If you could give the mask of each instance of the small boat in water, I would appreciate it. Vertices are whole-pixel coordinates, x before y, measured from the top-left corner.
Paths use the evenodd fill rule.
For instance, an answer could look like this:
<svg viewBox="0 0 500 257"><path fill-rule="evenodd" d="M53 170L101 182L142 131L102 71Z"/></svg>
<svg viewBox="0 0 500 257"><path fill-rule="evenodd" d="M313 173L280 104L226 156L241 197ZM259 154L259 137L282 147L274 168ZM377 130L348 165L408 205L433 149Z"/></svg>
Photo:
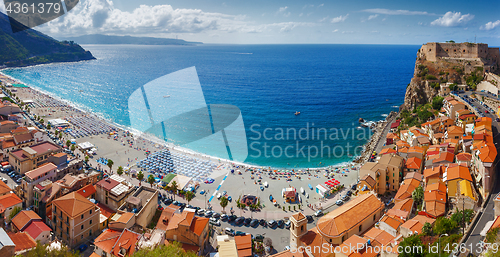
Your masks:
<svg viewBox="0 0 500 257"><path fill-rule="evenodd" d="M169 95L164 95L163 98L169 98L171 96Z"/></svg>
<svg viewBox="0 0 500 257"><path fill-rule="evenodd" d="M301 113L297 111L296 110L295 115L299 115Z"/></svg>

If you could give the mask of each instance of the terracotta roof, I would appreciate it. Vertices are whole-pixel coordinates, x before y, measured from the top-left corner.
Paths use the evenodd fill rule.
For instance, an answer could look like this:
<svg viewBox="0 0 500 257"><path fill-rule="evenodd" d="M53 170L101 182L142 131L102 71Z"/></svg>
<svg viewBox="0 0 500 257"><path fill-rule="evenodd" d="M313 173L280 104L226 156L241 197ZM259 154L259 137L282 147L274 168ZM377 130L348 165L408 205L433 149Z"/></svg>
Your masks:
<svg viewBox="0 0 500 257"><path fill-rule="evenodd" d="M408 212L410 212L412 208L413 204L413 200L412 198L409 198L405 199L396 203L395 204L392 209L401 210Z"/></svg>
<svg viewBox="0 0 500 257"><path fill-rule="evenodd" d="M350 256L354 254L362 252L363 249L361 247L367 244L368 240L368 239L362 237L355 234L354 234L342 243L338 249L343 255ZM358 246L362 246L359 248L358 247Z"/></svg>
<svg viewBox="0 0 500 257"><path fill-rule="evenodd" d="M33 140L33 136L32 134L28 132L28 133L19 134L13 135L14 140L18 143L22 143L31 141Z"/></svg>
<svg viewBox="0 0 500 257"><path fill-rule="evenodd" d="M466 162L471 161L472 157L473 156L469 153L460 153L456 155L456 160L459 161L464 161Z"/></svg>
<svg viewBox="0 0 500 257"><path fill-rule="evenodd" d="M14 233L8 234L12 241L15 245L15 250L16 252L26 250L32 249L32 248L36 247L36 242L28 233L24 232L20 232L13 234Z"/></svg>
<svg viewBox="0 0 500 257"><path fill-rule="evenodd" d="M403 200L408 198L411 197L412 194L415 189L416 188L420 185L420 181L419 181L415 179L405 179L403 182L403 183L398 190L394 198L396 200Z"/></svg>
<svg viewBox="0 0 500 257"><path fill-rule="evenodd" d="M90 209L95 207L95 205L87 199L81 195L75 192L70 193L65 195L52 201L53 205L57 207L57 210L63 211L67 215L71 217L75 217Z"/></svg>
<svg viewBox="0 0 500 257"><path fill-rule="evenodd" d="M447 128L448 135L452 133L455 134L462 134L464 133L462 128L461 128L457 126L451 126Z"/></svg>
<svg viewBox="0 0 500 257"><path fill-rule="evenodd" d="M397 151L391 148L384 148L386 149L382 149L379 153L379 155L394 153L397 153Z"/></svg>
<svg viewBox="0 0 500 257"><path fill-rule="evenodd" d="M419 181L422 181L422 174L417 172L409 172L405 175L404 179L415 179Z"/></svg>
<svg viewBox="0 0 500 257"><path fill-rule="evenodd" d="M106 178L96 183L96 187L97 186L101 187L107 191L109 191L120 183L114 180L109 178Z"/></svg>
<svg viewBox="0 0 500 257"><path fill-rule="evenodd" d="M235 236L234 238L235 242L238 252L238 257L243 256L241 257L252 256L252 242L251 235L249 234L242 236Z"/></svg>
<svg viewBox="0 0 500 257"><path fill-rule="evenodd" d="M446 197L446 193L441 191L425 191L424 194L424 201L425 199L426 203L432 201L437 201L442 203L446 203L447 198Z"/></svg>
<svg viewBox="0 0 500 257"><path fill-rule="evenodd" d="M434 183L426 185L425 191L429 192L430 191L438 191L446 193L446 185L444 183L439 181L439 182Z"/></svg>
<svg viewBox="0 0 500 257"><path fill-rule="evenodd" d="M373 214L379 212L384 208L384 204L373 194L363 194L330 212L319 220L317 224L318 232L329 237L338 237L358 224L368 218L371 218Z"/></svg>
<svg viewBox="0 0 500 257"><path fill-rule="evenodd" d="M3 195L8 193L13 190L6 184L2 181L0 179L0 195Z"/></svg>
<svg viewBox="0 0 500 257"><path fill-rule="evenodd" d="M209 219L208 218L200 217L194 217L190 227L190 230L197 235L200 236L207 225L209 221Z"/></svg>
<svg viewBox="0 0 500 257"><path fill-rule="evenodd" d="M96 193L96 189L95 189L94 185L90 184L82 188L77 191L76 192L86 198L87 198L92 195Z"/></svg>
<svg viewBox="0 0 500 257"><path fill-rule="evenodd" d="M384 215L380 221L385 223L391 227L397 230L402 223L398 220L392 217L385 215Z"/></svg>
<svg viewBox="0 0 500 257"><path fill-rule="evenodd" d="M123 212L116 222L124 223L125 224L129 222L132 217L134 217L134 213L129 212L125 212L124 214Z"/></svg>
<svg viewBox="0 0 500 257"><path fill-rule="evenodd" d="M377 241L379 244L384 245L388 245L391 241L395 239L395 237L391 235L387 232L383 230L374 227L372 228L364 234L364 237L367 238Z"/></svg>
<svg viewBox="0 0 500 257"><path fill-rule="evenodd" d="M417 146L413 146L408 149L408 153L418 153L422 154L424 153L424 149L421 147Z"/></svg>
<svg viewBox="0 0 500 257"><path fill-rule="evenodd" d="M441 162L446 161L452 163L454 158L454 154L453 153L445 152L441 152L439 155L439 157L433 160L433 163Z"/></svg>
<svg viewBox="0 0 500 257"><path fill-rule="evenodd" d="M49 162L37 168L27 172L25 174L27 177L33 180L35 180L39 177L51 171L52 170L56 170L57 168L57 166L52 163Z"/></svg>
<svg viewBox="0 0 500 257"><path fill-rule="evenodd" d="M422 160L420 158L414 157L412 157L408 159L406 163L406 168L409 169L420 169L420 168L422 164Z"/></svg>
<svg viewBox="0 0 500 257"><path fill-rule="evenodd" d="M372 189L375 186L376 182L371 176L372 175L367 174L363 176L360 180L361 181L365 181Z"/></svg>
<svg viewBox="0 0 500 257"><path fill-rule="evenodd" d="M5 149L10 148L15 146L15 141L13 140L6 140L2 141L2 149Z"/></svg>
<svg viewBox="0 0 500 257"><path fill-rule="evenodd" d="M168 205L170 206L165 207L157 223L156 228L161 230L166 231L167 229L168 224L174 213L175 212L180 209L180 207L172 204Z"/></svg>
<svg viewBox="0 0 500 257"><path fill-rule="evenodd" d="M304 250L303 253L298 253L300 252L293 253L289 251L291 250L289 250L285 251L279 252L275 254L270 256L271 257L307 257L307 254Z"/></svg>
<svg viewBox="0 0 500 257"><path fill-rule="evenodd" d="M494 145L488 144L486 144L479 148L479 156L482 162L486 162L490 163L494 162L495 159L497 154L497 151Z"/></svg>
<svg viewBox="0 0 500 257"><path fill-rule="evenodd" d="M406 228L413 232L417 231L420 235L422 232L422 228L426 222L428 222L432 225L433 223L434 225L435 219L422 215L418 215L407 221L402 225L400 226Z"/></svg>
<svg viewBox="0 0 500 257"><path fill-rule="evenodd" d="M410 212L397 209L391 208L393 209L388 210L386 214L386 215L391 217L395 219L401 223L404 223L409 216L410 214Z"/></svg>
<svg viewBox="0 0 500 257"><path fill-rule="evenodd" d="M436 218L445 214L446 210L446 204L441 202L435 201L429 201L425 203L426 209L426 213L427 213L433 217L437 217Z"/></svg>
<svg viewBox="0 0 500 257"><path fill-rule="evenodd" d="M32 220L42 220L40 216L38 214L31 210L27 211L28 210L23 210L17 214L12 220L13 225L19 230L21 230Z"/></svg>
<svg viewBox="0 0 500 257"><path fill-rule="evenodd" d="M292 215L293 218L297 221L298 221L302 220L306 218L300 211L299 213Z"/></svg>
<svg viewBox="0 0 500 257"><path fill-rule="evenodd" d="M449 166L447 169L446 174L447 172L446 181L448 181L458 179L464 179L470 181L472 181L472 178L470 172L468 168L460 165L455 165L457 166Z"/></svg>
<svg viewBox="0 0 500 257"><path fill-rule="evenodd" d="M64 156L68 154L65 154L67 153L61 152L56 154L53 156L59 158Z"/></svg>
<svg viewBox="0 0 500 257"><path fill-rule="evenodd" d="M93 252L89 257L102 257L97 254L98 253Z"/></svg>
<svg viewBox="0 0 500 257"><path fill-rule="evenodd" d="M102 250L107 253L110 253L112 249L122 232L120 231L109 229L105 229L104 232L99 235L94 241L94 245Z"/></svg>
<svg viewBox="0 0 500 257"><path fill-rule="evenodd" d="M112 249L112 254L115 256L120 256L120 250L125 248L126 252L123 256L132 256L135 251L137 242L141 236L140 234L131 231L127 229L123 230L123 231L118 239Z"/></svg>
<svg viewBox="0 0 500 257"><path fill-rule="evenodd" d="M424 177L426 178L437 175L441 176L443 172L444 167L442 166L435 166L435 167L424 169Z"/></svg>
<svg viewBox="0 0 500 257"><path fill-rule="evenodd" d="M46 225L43 221L39 220L31 222L31 224L23 230L23 232L27 232L33 239L36 239L42 232L49 231L49 232L52 231L51 228Z"/></svg>
<svg viewBox="0 0 500 257"><path fill-rule="evenodd" d="M330 243L322 237L318 231L317 227L315 227L311 229L299 239L306 247L308 246L312 248L310 249L316 249L313 247L320 247L324 244L330 245ZM315 252L314 251L314 256L316 257L333 256L329 253L324 251L319 251L319 253Z"/></svg>
<svg viewBox="0 0 500 257"><path fill-rule="evenodd" d="M0 203L3 207L8 208L9 208L15 205L22 203L22 201L18 196L13 193L11 193L1 196L0 197Z"/></svg>
<svg viewBox="0 0 500 257"><path fill-rule="evenodd" d="M110 216L114 214L115 213L117 213L105 205L101 203L98 203L96 204L100 209L101 214L105 216L106 218L110 218Z"/></svg>

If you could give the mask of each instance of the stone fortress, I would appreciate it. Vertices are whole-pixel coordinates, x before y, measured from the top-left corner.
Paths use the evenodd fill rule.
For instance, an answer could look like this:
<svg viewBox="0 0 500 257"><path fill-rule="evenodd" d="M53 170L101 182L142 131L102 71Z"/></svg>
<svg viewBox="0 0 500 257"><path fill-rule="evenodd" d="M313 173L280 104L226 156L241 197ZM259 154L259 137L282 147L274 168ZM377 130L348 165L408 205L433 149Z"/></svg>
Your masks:
<svg viewBox="0 0 500 257"><path fill-rule="evenodd" d="M499 72L500 56L499 48L489 48L487 44L479 43L471 43L467 42L459 43L445 42L447 43L430 42L429 43L422 45L418 53L418 57L428 61L435 62L439 60L445 60L449 62L464 65L465 63L465 72L469 73L477 67L483 67L483 74L488 72L497 73Z"/></svg>

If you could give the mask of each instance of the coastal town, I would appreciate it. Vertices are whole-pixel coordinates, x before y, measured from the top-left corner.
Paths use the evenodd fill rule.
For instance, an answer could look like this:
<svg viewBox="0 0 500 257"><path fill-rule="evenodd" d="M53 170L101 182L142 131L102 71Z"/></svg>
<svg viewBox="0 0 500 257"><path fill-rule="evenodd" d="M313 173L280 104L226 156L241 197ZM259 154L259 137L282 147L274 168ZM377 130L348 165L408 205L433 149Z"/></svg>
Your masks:
<svg viewBox="0 0 500 257"><path fill-rule="evenodd" d="M62 100L30 87L1 73L0 138L2 160L0 167L0 256L28 255L35 251L67 251L83 256L131 256L168 247L176 248L187 256L217 256L221 257L248 256L402 256L453 255L496 256L500 239L500 189L497 176L498 132L500 128L500 104L499 49L484 44L447 42L424 44L418 52L415 73L400 111L374 127L375 132L356 162L335 167L291 168L259 167L220 159L171 145L145 134L137 134Z"/></svg>

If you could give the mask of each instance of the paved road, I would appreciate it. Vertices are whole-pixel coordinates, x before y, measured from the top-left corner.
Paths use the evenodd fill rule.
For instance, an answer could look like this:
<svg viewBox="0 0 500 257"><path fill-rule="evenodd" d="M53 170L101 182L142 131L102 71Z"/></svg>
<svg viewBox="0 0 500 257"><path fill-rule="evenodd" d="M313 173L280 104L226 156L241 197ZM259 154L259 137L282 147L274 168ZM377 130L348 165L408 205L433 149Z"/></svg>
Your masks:
<svg viewBox="0 0 500 257"><path fill-rule="evenodd" d="M495 219L494 212L494 202L490 199L485 199L487 200L486 204L476 225L473 230L470 234L465 243L468 247L472 246L472 253L476 255L481 251L479 247L480 243L484 238L479 234L484 228L487 222ZM472 104L476 109L482 112L485 117L489 117L493 119L492 126L493 133L494 137L494 142L496 146L498 152L500 153L500 135L499 137L500 124L496 120L497 116L493 114L489 113L485 113L486 108L477 101L473 101ZM500 187L495 181L499 181L496 176L493 183L494 187L491 193L490 192L491 197L495 197L500 191ZM468 91L458 95L462 96L465 95L469 95L473 92ZM480 92L474 92L479 95L491 96L487 94ZM495 165L495 171L497 175L499 171L499 167Z"/></svg>

